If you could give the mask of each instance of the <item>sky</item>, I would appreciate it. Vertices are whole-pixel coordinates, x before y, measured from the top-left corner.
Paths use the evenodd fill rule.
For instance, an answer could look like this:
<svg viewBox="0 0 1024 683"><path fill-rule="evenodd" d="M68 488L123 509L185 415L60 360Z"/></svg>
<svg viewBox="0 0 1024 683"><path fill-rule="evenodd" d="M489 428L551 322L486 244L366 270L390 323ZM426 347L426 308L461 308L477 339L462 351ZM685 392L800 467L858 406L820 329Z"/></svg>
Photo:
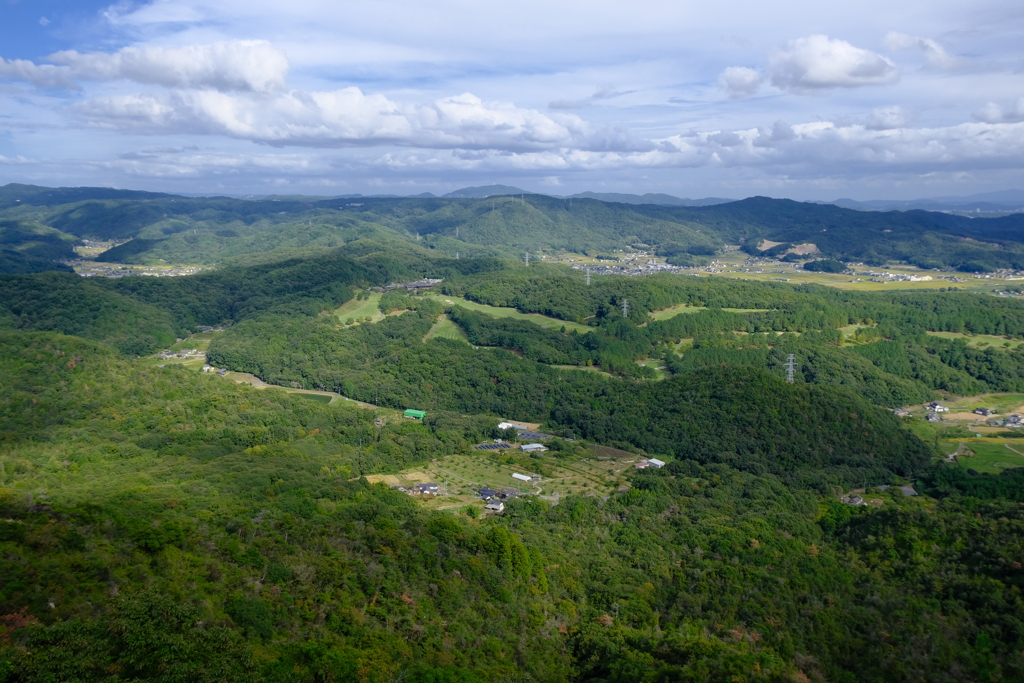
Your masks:
<svg viewBox="0 0 1024 683"><path fill-rule="evenodd" d="M671 194L688 198L766 196L800 199L908 199L1024 189L1024 5L1019 0L810 2L803 0L694 2L690 0L523 0L504 2L377 0L121 0L0 0L0 181L56 186L97 186L207 194L440 194L463 187L500 183L563 196L581 191Z"/></svg>

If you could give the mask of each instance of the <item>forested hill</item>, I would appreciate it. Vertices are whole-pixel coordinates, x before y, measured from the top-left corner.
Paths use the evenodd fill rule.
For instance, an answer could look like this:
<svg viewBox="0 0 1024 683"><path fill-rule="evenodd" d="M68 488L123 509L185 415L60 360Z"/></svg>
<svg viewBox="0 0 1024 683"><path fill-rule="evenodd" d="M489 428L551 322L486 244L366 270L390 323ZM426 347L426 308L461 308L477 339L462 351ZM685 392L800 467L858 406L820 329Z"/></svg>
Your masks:
<svg viewBox="0 0 1024 683"><path fill-rule="evenodd" d="M881 264L889 260L908 261L924 267L946 267L978 272L1003 267L1024 268L1024 216L970 219L937 212L916 211L864 212L834 206L758 197L708 206L679 207L617 203L585 198L562 199L539 195L474 198L409 198L269 199L252 201L220 197L196 198L95 188L44 188L12 184L0 189L0 216L6 273L46 268L38 259L68 258L67 248L82 239L131 241L107 251L101 260L130 263L217 263L227 258L284 249L319 249L337 247L365 237L413 242L451 256L521 256L523 251L565 250L598 254L636 244L648 244L660 254L710 253L726 244L742 244L754 253L764 240L789 244L814 243L824 255Z"/></svg>
<svg viewBox="0 0 1024 683"><path fill-rule="evenodd" d="M510 500L502 515L480 519L460 512L428 510L412 497L358 477L447 457L497 433L497 418L433 410L426 421L374 425L374 413L345 404L328 406L271 390L259 391L180 368L144 366L82 339L49 333L0 333L0 435L3 445L0 479L0 679L7 683L122 680L270 683L401 680L410 683L663 683L667 681L1008 681L1022 678L1022 507L1018 500L1020 477L968 477L954 468L921 469L918 486L937 497L907 498L895 487L878 494L880 508L850 508L798 479L751 471L741 452L777 423L772 439L806 459L806 473L829 478L830 448L877 448L885 441L913 456L912 438L843 392L789 388L749 373L721 373L722 393L695 378L672 389L683 393L624 402L616 428L638 428L636 410L676 410L692 399L702 411L664 435L704 432L702 448L658 471L631 473L632 489L603 496L567 496L554 506L536 499ZM716 413L734 391L753 398L748 415ZM833 410L833 437L822 433L819 417ZM862 428L877 429L877 442L869 445L859 436ZM602 406L607 397L586 404L599 424Z"/></svg>
<svg viewBox="0 0 1024 683"><path fill-rule="evenodd" d="M1024 302L961 292L848 292L832 288L672 275L586 277L564 266L488 258L449 258L435 241L399 238L382 214L374 229L392 237L358 238L328 250L238 256L215 270L176 278L84 278L62 272L0 277L0 683L135 681L243 683L593 683L1014 681L1024 679L1024 467L986 475L944 460L957 427L898 417L888 407L944 396L1024 391ZM271 385L258 389L198 369L203 360L137 358L204 324L227 328L208 335L207 361L222 369L253 373ZM508 434L500 420L540 422L548 452L476 448ZM478 485L512 483L524 471L543 477L498 512L483 511ZM372 481L400 474L451 482L449 497L412 496ZM427 293L380 292L376 285L428 276L445 280ZM272 385L337 392L364 402L321 403ZM844 505L840 496L862 486L871 506ZM781 367L790 352L799 360L790 384ZM632 467L644 456L667 461L661 469ZM410 407L427 410L422 421L400 417Z"/></svg>
<svg viewBox="0 0 1024 683"><path fill-rule="evenodd" d="M312 316L338 307L354 296L354 289L423 277L453 278L506 266L494 259L460 260L431 257L430 252L402 243L392 245L363 240L352 244L345 253L330 249L308 257L225 267L188 277L166 278L134 277L118 279L84 278L68 273L40 273L25 275L0 275L0 328L62 332L108 343L128 355L145 355L165 347L178 336L185 336L200 325L226 325L259 315Z"/></svg>

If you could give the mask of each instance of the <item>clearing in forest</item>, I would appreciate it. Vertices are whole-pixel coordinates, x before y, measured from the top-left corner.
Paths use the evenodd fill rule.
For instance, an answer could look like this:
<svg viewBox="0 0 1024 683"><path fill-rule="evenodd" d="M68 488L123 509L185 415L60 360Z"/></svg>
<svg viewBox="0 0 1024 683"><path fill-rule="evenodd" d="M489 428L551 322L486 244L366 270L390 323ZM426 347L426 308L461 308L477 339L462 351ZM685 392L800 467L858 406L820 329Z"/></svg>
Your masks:
<svg viewBox="0 0 1024 683"><path fill-rule="evenodd" d="M928 335L949 339L959 339L965 341L970 347L983 348L991 347L999 350L1016 348L1024 342L1017 340L1009 340L1002 336L978 334L967 334L951 332L936 332L928 331Z"/></svg>
<svg viewBox="0 0 1024 683"><path fill-rule="evenodd" d="M654 320L664 320L672 318L680 314L690 314L708 310L706 307L692 306L688 304L680 304L675 306L651 312L650 315ZM722 308L723 311L738 313L765 312L771 309L726 308Z"/></svg>
<svg viewBox="0 0 1024 683"><path fill-rule="evenodd" d="M535 493L540 490L543 497L561 497L571 493L603 495L629 484L624 475L633 465L619 460L598 461L588 458L570 458L560 459L549 453L538 459L523 457L514 445L503 457L500 451L481 451L466 455L458 454L443 458L429 467L438 479L446 479L450 491L471 494L486 486L498 491L512 487L527 493ZM539 482L522 482L511 477L513 473L542 475ZM632 454L630 459L640 459Z"/></svg>
<svg viewBox="0 0 1024 683"><path fill-rule="evenodd" d="M459 297L440 295L427 295L443 304L458 305L473 311L497 318L513 318L531 322L547 328L560 329L563 325L567 331L575 329L581 334L591 331L595 328L573 322L566 321L538 314L524 314L513 308L499 307L476 303Z"/></svg>
<svg viewBox="0 0 1024 683"><path fill-rule="evenodd" d="M441 315L438 320L423 338L424 342L434 338L442 338L451 339L464 342L468 344L468 339L465 333L459 326L449 319L445 315Z"/></svg>
<svg viewBox="0 0 1024 683"><path fill-rule="evenodd" d="M369 316L371 322L376 322L384 318L384 316L379 309L378 305L382 295L376 292L370 292L369 298L361 301L354 298L344 304L334 311L333 315L343 324L348 324L347 320L352 319L353 324L358 324Z"/></svg>

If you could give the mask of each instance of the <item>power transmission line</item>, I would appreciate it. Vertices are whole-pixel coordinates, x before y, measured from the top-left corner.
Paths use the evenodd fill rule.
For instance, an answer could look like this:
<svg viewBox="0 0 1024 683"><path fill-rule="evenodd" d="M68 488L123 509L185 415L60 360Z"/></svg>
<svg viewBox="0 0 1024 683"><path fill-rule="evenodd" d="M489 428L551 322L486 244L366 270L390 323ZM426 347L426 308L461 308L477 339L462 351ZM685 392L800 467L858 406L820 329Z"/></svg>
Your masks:
<svg viewBox="0 0 1024 683"><path fill-rule="evenodd" d="M788 354L788 360L785 366L786 368L786 379L787 383L793 384L795 380L795 369L796 371L795 354Z"/></svg>

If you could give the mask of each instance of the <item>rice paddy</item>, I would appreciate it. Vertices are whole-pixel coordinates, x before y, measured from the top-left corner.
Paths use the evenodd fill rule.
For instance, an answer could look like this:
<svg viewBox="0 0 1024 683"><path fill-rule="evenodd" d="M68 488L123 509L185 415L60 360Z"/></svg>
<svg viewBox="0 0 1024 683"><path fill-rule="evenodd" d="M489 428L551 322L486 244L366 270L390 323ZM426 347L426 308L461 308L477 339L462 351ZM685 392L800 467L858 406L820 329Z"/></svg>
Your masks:
<svg viewBox="0 0 1024 683"><path fill-rule="evenodd" d="M1016 444L1012 446L1008 443L970 443L965 445L974 455L963 455L963 448L957 458L958 464L964 469L972 469L980 473L986 473L997 474L1007 469L1019 467L1024 467L1024 453L1020 444Z"/></svg>

